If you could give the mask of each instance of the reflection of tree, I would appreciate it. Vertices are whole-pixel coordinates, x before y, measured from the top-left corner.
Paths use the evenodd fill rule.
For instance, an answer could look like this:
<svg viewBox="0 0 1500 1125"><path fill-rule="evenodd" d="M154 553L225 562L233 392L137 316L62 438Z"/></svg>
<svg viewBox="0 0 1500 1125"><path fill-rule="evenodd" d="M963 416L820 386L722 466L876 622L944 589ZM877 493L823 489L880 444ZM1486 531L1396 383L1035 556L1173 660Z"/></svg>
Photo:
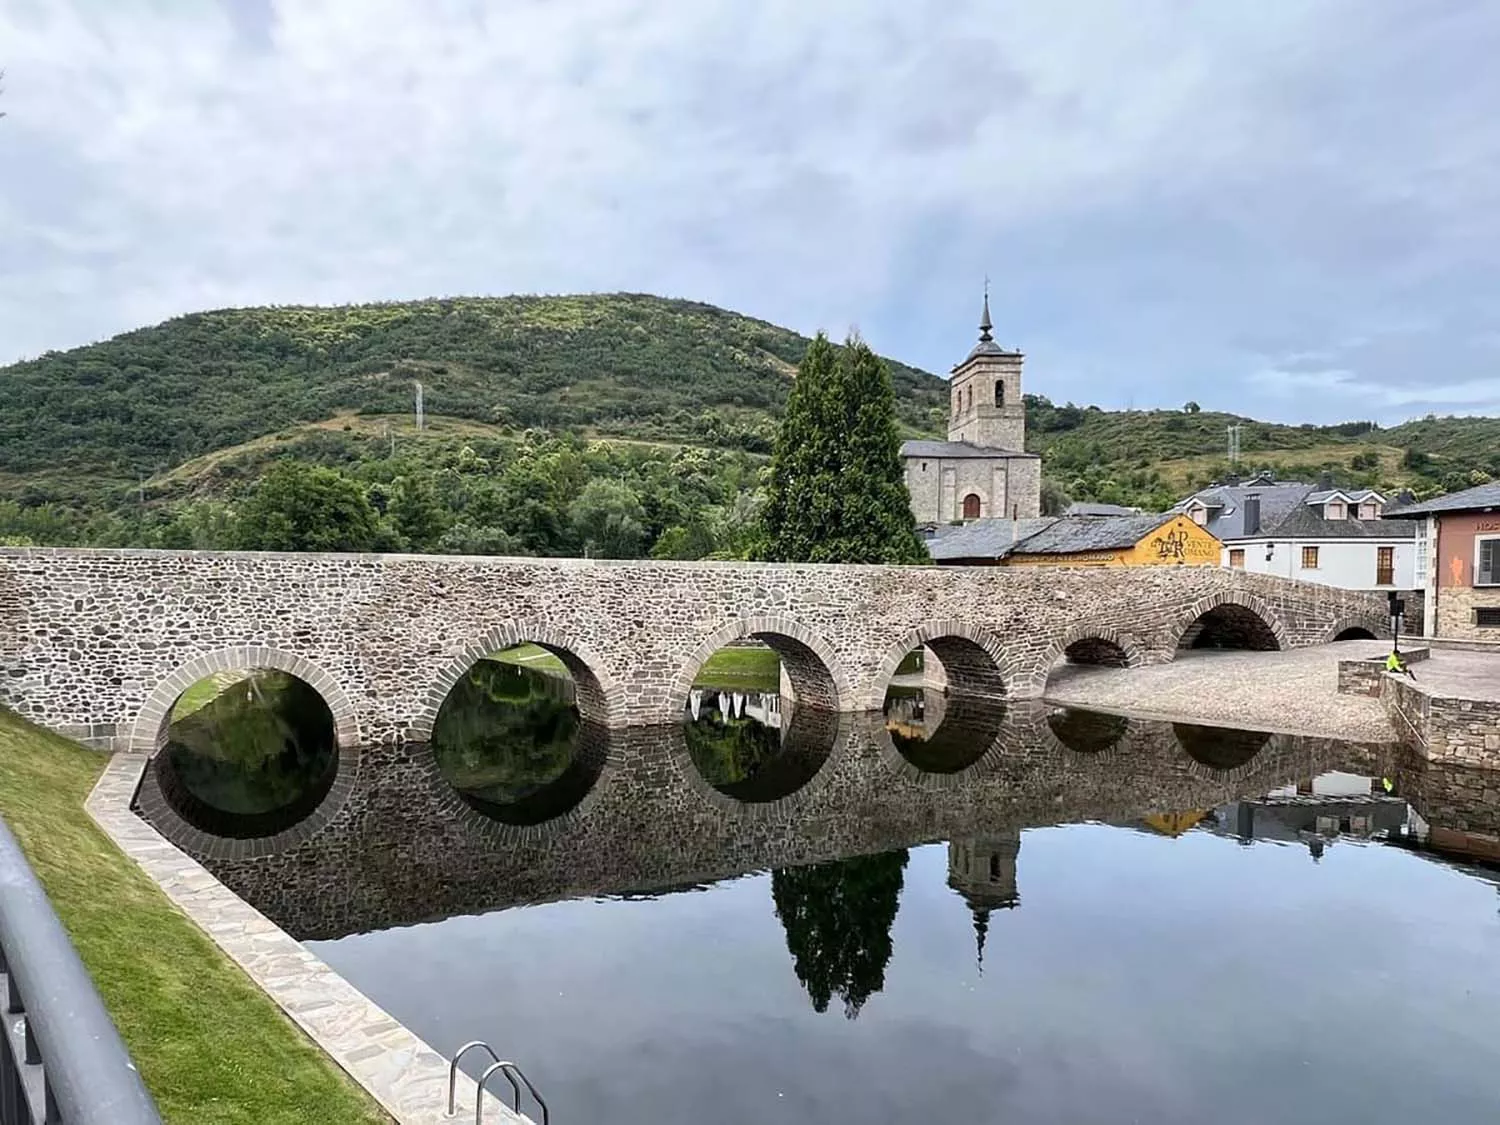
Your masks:
<svg viewBox="0 0 1500 1125"><path fill-rule="evenodd" d="M259 814L289 806L325 778L334 761L333 718L319 693L297 678L280 672L260 671L233 684L209 703L169 726L167 753L177 781L195 798L214 810L237 814Z"/></svg>
<svg viewBox="0 0 1500 1125"><path fill-rule="evenodd" d="M890 930L897 912L908 854L906 849L805 867L778 869L772 873L772 892L777 914L784 926L797 977L807 990L817 1013L823 1013L836 993L843 999L846 1018L854 1019L869 996L883 988L885 970L892 953Z"/></svg>
<svg viewBox="0 0 1500 1125"><path fill-rule="evenodd" d="M442 775L458 790L500 804L519 801L560 778L572 760L579 724L577 709L571 705L567 681L497 661L481 661L453 688L440 711L433 731L433 750Z"/></svg>

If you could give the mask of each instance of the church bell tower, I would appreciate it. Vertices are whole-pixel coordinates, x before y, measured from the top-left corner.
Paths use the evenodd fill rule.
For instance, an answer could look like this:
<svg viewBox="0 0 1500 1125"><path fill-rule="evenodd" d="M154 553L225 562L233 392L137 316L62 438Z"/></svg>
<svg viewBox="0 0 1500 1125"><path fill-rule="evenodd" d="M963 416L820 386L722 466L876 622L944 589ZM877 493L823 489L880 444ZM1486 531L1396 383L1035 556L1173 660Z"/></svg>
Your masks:
<svg viewBox="0 0 1500 1125"><path fill-rule="evenodd" d="M986 285L979 340L966 359L954 368L950 379L951 407L947 440L966 443L982 448L1021 452L1025 451L1025 414L1022 387L1022 353L1005 349L994 341Z"/></svg>

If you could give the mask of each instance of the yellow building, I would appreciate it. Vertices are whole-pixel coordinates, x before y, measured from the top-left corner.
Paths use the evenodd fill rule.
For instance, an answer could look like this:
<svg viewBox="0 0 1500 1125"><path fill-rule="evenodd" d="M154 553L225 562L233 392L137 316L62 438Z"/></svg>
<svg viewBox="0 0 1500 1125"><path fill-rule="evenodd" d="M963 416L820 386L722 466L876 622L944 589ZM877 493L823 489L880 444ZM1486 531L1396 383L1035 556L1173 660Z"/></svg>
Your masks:
<svg viewBox="0 0 1500 1125"><path fill-rule="evenodd" d="M1025 520L976 520L964 525L938 529L927 543L935 562L957 565L1145 566L1220 565L1223 543L1213 534L1181 513L1119 516L1064 516Z"/></svg>

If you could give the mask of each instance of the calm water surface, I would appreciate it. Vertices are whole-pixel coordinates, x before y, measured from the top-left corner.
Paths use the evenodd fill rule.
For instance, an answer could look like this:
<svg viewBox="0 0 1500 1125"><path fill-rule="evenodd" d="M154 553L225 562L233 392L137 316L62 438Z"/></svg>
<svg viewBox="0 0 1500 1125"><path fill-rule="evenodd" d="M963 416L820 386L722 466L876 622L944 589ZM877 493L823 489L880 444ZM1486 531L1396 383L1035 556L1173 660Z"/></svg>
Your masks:
<svg viewBox="0 0 1500 1125"><path fill-rule="evenodd" d="M608 847L652 854L587 854L547 875L494 858L493 878L462 876L504 908L310 942L315 952L441 1052L481 1038L520 1063L547 1096L555 1123L891 1122L1188 1123L1500 1121L1500 896L1488 870L1431 850L1435 834L1408 790L1428 779L1349 767L1341 750L1303 755L1309 767L1205 807L1165 807L1144 797L1109 798L1143 767L1119 750L1124 720L1063 711L1047 719L1060 743L1010 745L997 765L994 725L1015 721L993 707L958 708L913 691L892 695L885 721L890 744L917 774L938 779L931 822L966 827L950 839L922 838L880 811L877 752L872 749L868 806L804 816L809 833L847 822L861 849L802 866L773 866L788 842L750 818L712 855L738 858L705 882L690 876L698 859L682 858L683 876L610 885L609 870L678 870L658 820L643 821ZM474 812L507 825L542 825L581 802L605 760L556 680L484 666L450 700L433 745L444 774ZM682 740L685 757L726 800L770 806L832 768L830 730L771 697L707 689L694 697ZM1279 751L1261 735L1182 727L1163 733L1179 760L1157 762L1162 777L1234 777ZM989 816L999 798L969 779L1022 760L1039 763L1015 774L1016 828ZM415 918L452 912L440 880L414 880L395 915ZM1046 823L1066 820L1074 791L1096 788L1112 822ZM374 831L364 846L398 872L404 841ZM1046 759L1069 755L1062 782Z"/></svg>

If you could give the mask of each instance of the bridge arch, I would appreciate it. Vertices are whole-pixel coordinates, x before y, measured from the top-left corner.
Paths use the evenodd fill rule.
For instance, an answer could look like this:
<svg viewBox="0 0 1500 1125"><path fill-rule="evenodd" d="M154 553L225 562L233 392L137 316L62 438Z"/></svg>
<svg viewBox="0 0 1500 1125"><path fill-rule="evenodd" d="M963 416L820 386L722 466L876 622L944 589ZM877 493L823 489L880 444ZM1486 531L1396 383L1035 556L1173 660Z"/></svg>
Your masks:
<svg viewBox="0 0 1500 1125"><path fill-rule="evenodd" d="M333 718L336 744L340 751L357 749L361 741L356 708L335 679L321 667L304 657L273 648L253 646L222 649L193 658L168 675L147 697L132 728L129 744L130 752L153 753L163 745L173 707L183 692L203 678L222 672L265 670L278 670L297 677L318 693L328 707Z"/></svg>
<svg viewBox="0 0 1500 1125"><path fill-rule="evenodd" d="M1390 629L1390 621L1366 615L1338 617L1323 636L1322 641L1326 643L1350 640L1378 640L1386 637Z"/></svg>
<svg viewBox="0 0 1500 1125"><path fill-rule="evenodd" d="M694 681L704 664L718 651L733 642L750 638L760 641L776 652L799 703L825 711L844 711L854 696L841 662L828 642L801 622L784 615L757 615L726 621L700 642L674 675L665 704L673 721L686 711Z"/></svg>
<svg viewBox="0 0 1500 1125"><path fill-rule="evenodd" d="M268 647L226 648L195 657L176 669L151 692L134 722L128 745L131 752L153 755L143 775L138 795L142 815L168 840L196 855L212 858L247 858L278 854L311 838L339 816L356 784L360 763L361 734L353 703L330 673L305 657ZM266 835L231 836L216 834L214 824L222 815L193 796L177 776L175 768L164 752L173 707L184 691L197 682L218 672L277 670L294 676L318 694L330 711L334 728L335 752L332 768L320 784L271 819L286 827L266 828Z"/></svg>
<svg viewBox="0 0 1500 1125"><path fill-rule="evenodd" d="M1049 677L1064 658L1070 663L1117 667L1138 667L1148 662L1146 652L1137 640L1129 634L1103 623L1080 623L1071 627L1054 641L1036 666L1031 679L1032 690L1037 694L1044 693Z"/></svg>
<svg viewBox="0 0 1500 1125"><path fill-rule="evenodd" d="M907 633L899 643L890 649L877 667L874 679L865 698L864 710L878 711L883 709L887 690L900 665L913 650L925 646L936 655L947 678L948 687L953 693L1000 699L1007 698L1008 684L1017 680L1001 643L994 634L961 621L948 619L929 622Z"/></svg>
<svg viewBox="0 0 1500 1125"><path fill-rule="evenodd" d="M869 736L888 768L923 789L956 788L994 768L994 764L1008 743L1014 741L1013 724L1003 701L957 695L948 700L936 724L917 741L892 729L892 715L868 712Z"/></svg>
<svg viewBox="0 0 1500 1125"><path fill-rule="evenodd" d="M1232 590L1203 597L1179 614L1168 632L1168 649L1172 654L1197 647L1216 647L1211 640L1216 636L1237 636L1243 643L1230 646L1258 651L1277 651L1294 647L1279 615L1262 598L1244 591Z"/></svg>
<svg viewBox="0 0 1500 1125"><path fill-rule="evenodd" d="M1043 742L1064 760L1089 766L1095 765L1133 751L1139 721L1123 716L1068 706L1048 708L1044 720L1037 727Z"/></svg>
<svg viewBox="0 0 1500 1125"><path fill-rule="evenodd" d="M624 710L623 692L600 658L587 647L550 624L534 621L515 621L493 628L446 662L426 691L408 730L407 739L429 743L440 709L454 687L480 660L498 651L524 643L534 644L558 658L568 670L574 681L580 715L585 720L605 726L618 724Z"/></svg>

